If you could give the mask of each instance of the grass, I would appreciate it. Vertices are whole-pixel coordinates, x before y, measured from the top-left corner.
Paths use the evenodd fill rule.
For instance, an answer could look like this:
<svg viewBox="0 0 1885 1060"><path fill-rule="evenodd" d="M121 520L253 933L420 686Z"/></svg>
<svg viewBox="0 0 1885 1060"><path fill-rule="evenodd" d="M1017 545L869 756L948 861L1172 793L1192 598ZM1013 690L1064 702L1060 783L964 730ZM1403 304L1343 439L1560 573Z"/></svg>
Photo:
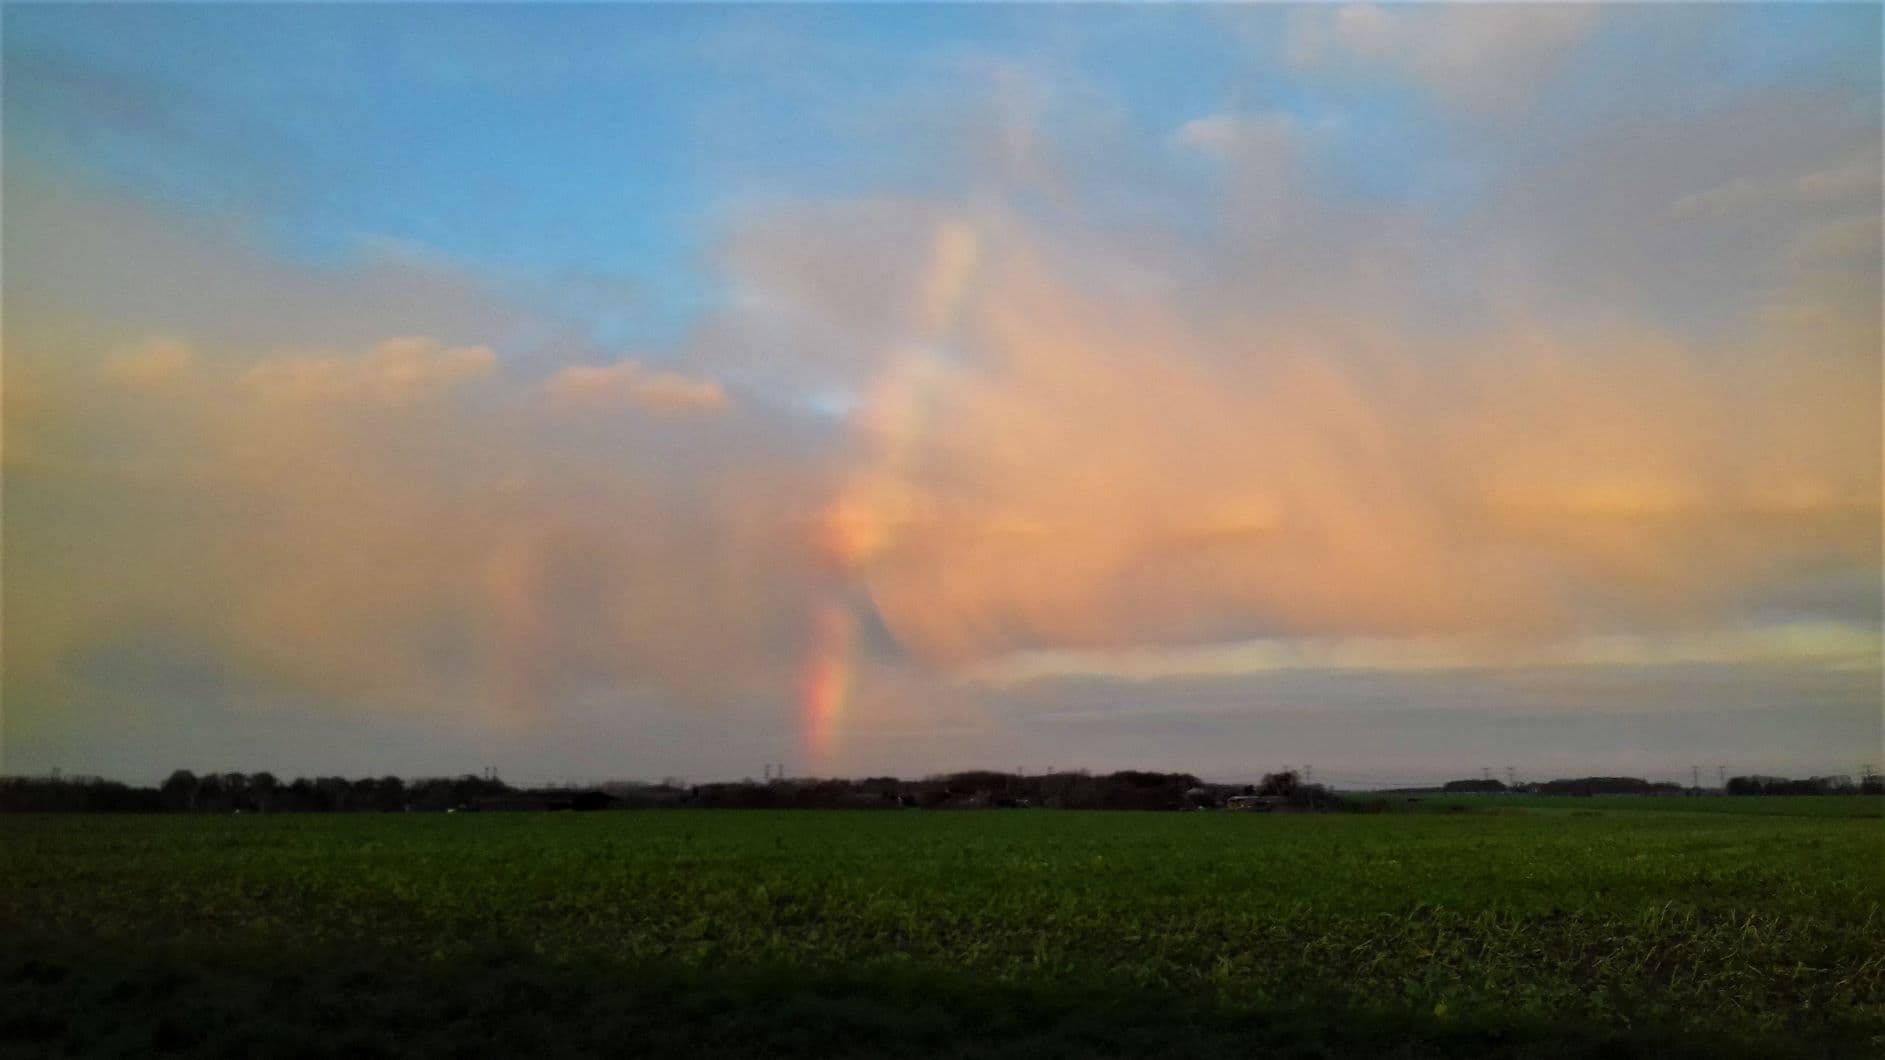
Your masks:
<svg viewBox="0 0 1885 1060"><path fill-rule="evenodd" d="M1215 814L684 812L582 815L0 818L0 1053L15 1055L198 1053L229 1055L840 1055L1043 1056L1877 1055L1885 1046L1885 831L1869 819L1600 810L1596 814L1505 809L1498 813L1318 817Z"/></svg>

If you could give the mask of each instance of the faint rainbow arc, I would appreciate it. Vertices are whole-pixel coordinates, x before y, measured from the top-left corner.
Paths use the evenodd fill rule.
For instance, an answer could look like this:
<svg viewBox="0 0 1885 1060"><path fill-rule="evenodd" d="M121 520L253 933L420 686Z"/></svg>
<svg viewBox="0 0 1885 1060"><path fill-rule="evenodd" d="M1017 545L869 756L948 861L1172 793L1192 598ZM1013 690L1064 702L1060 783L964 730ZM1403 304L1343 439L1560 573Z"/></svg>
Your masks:
<svg viewBox="0 0 1885 1060"><path fill-rule="evenodd" d="M806 655L800 667L797 690L803 751L814 771L829 764L837 753L848 707L857 682L859 623L849 591L851 582L890 546L910 515L910 459L928 423L927 407L937 379L938 355L935 348L956 327L968 287L978 267L982 242L975 228L961 221L938 224L922 283L915 343L895 356L857 412L853 425L875 448L875 458L850 477L821 514L818 545L832 578L810 607Z"/></svg>

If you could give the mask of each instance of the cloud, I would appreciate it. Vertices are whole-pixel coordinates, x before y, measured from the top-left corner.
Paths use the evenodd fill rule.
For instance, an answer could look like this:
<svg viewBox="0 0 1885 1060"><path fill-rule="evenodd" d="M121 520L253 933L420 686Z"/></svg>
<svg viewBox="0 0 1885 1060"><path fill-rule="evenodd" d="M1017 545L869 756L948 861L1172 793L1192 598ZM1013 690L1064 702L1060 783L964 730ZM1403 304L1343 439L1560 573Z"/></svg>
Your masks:
<svg viewBox="0 0 1885 1060"><path fill-rule="evenodd" d="M694 412L725 408L728 399L724 389L715 381L666 370L652 369L635 361L623 360L607 366L578 365L563 369L546 382L543 390L552 401L565 408L592 409L634 405L653 410L671 412Z"/></svg>
<svg viewBox="0 0 1885 1060"><path fill-rule="evenodd" d="M1854 215L1816 224L1802 232L1788 251L1787 261L1794 269L1804 271L1826 268L1863 268L1870 262L1876 262L1880 245L1881 218L1877 212L1866 215Z"/></svg>
<svg viewBox="0 0 1885 1060"><path fill-rule="evenodd" d="M966 134L908 148L924 178L716 207L710 290L724 295L669 346L623 355L584 343L452 264L366 239L341 264L307 265L260 252L239 225L164 212L55 180L8 182L22 224L7 226L8 731L135 715L134 689L282 710L471 719L498 746L534 719L621 712L587 730L716 746L729 731L783 739L798 710L827 721L808 748L905 755L915 731L977 756L1015 736L1031 685L1074 679L1284 678L1329 669L1328 701L1370 676L1567 669L1584 673L1747 664L1779 686L1878 667L1855 643L1877 629L1880 504L1876 168L1870 115L1789 90L1716 101L1636 99L1629 118L1562 142L1497 119L1474 131L1502 162L1471 201L1433 204L1339 186L1319 123L1227 99L1188 123L1133 126L1103 102L1085 110L1048 77L1018 106L926 118ZM1587 11L1318 9L1301 17L1309 82L1385 65L1472 113L1510 119L1591 25ZM616 303L623 291L578 289L570 304Z"/></svg>
<svg viewBox="0 0 1885 1060"><path fill-rule="evenodd" d="M1881 163L1876 159L1857 158L1790 176L1781 175L1763 178L1740 177L1720 185L1682 196L1671 205L1670 216L1678 218L1722 218L1741 212L1760 208L1780 209L1829 205L1863 206L1869 202L1876 205L1881 179Z"/></svg>
<svg viewBox="0 0 1885 1060"><path fill-rule="evenodd" d="M1698 368L1699 352L1647 333L1572 337L1514 328L1444 344L1313 314L1204 327L1104 280L1102 264L1056 261L1024 224L980 230L980 265L960 321L946 341L961 357L892 367L859 414L863 444L898 449L836 507L859 572L892 635L920 657L945 668L1032 647L1179 644L1279 630L1336 635L1412 636L1441 631L1534 637L1619 626L1654 629L1722 612L1740 590L1832 564L1876 565L1877 468L1868 455L1867 363L1856 356L1788 367L1783 399L1763 354L1754 369Z"/></svg>
<svg viewBox="0 0 1885 1060"><path fill-rule="evenodd" d="M85 179L8 155L7 199L35 207L10 211L4 237L9 262L7 334L12 341L62 341L80 325L95 334L137 340L156 332L206 348L254 351L360 349L398 335L434 335L447 344L476 343L513 351L535 347L534 339L556 323L534 315L474 271L384 240L361 240L351 253L328 265L309 265L258 251L260 233L236 217L154 210L131 195L94 186Z"/></svg>
<svg viewBox="0 0 1885 1060"><path fill-rule="evenodd" d="M1885 166L1877 156L1869 157L1858 157L1804 174L1792 180L1791 191L1800 198L1811 201L1833 202L1869 200L1876 204L1881 184L1881 171Z"/></svg>
<svg viewBox="0 0 1885 1060"><path fill-rule="evenodd" d="M1255 117L1243 117L1226 114L1216 114L1190 120L1181 125L1174 135L1174 142L1179 146L1220 158L1242 155L1286 156L1293 150L1298 135L1297 124L1289 115L1279 113Z"/></svg>
<svg viewBox="0 0 1885 1060"><path fill-rule="evenodd" d="M69 731L142 688L152 696L222 696L237 710L405 711L500 726L599 695L646 697L659 710L737 712L790 685L806 628L801 603L813 567L800 515L819 503L818 424L732 407L716 384L697 375L622 363L591 377L553 374L558 389L596 400L739 413L710 418L566 416L541 384L490 346L395 331L357 343L311 340L308 321L331 318L342 337L381 317L379 300L348 275L265 260L214 224L192 225L107 197L122 225L79 230L86 253L129 275L140 260L176 295L155 338L123 321L145 318L142 286L95 287L96 273L68 270L73 254L25 254L8 274L39 297L7 321L8 613L8 735ZM91 203L59 194L34 215L54 229L64 208L92 216ZM511 317L462 317L499 335L512 334ZM231 298L231 291L293 292L282 300ZM178 689L191 675L215 675L215 688ZM442 311L419 297L409 308L418 320ZM161 688L126 670L156 666ZM154 658L175 649L191 662L172 666ZM97 312L69 313L91 291Z"/></svg>
<svg viewBox="0 0 1885 1060"><path fill-rule="evenodd" d="M1551 668L1608 670L1705 665L1809 664L1859 672L1878 670L1881 650L1876 630L1833 623L1800 623L1682 634L1593 635L1548 642L1516 645L1482 637L1274 638L1200 646L1106 652L1063 650L1022 652L1000 657L965 671L959 678L965 684L1007 688L1032 682L1083 678L1138 683L1183 679L1217 679L1290 672L1417 674L1491 670L1518 671Z"/></svg>
<svg viewBox="0 0 1885 1060"><path fill-rule="evenodd" d="M273 402L341 402L400 407L428 399L474 379L491 375L497 366L496 354L485 346L449 347L434 338L407 337L382 341L360 356L284 356L262 361L244 373L240 385L256 399Z"/></svg>
<svg viewBox="0 0 1885 1060"><path fill-rule="evenodd" d="M188 344L174 339L154 339L113 355L106 361L104 372L113 381L129 387L156 387L176 380L190 372L195 357Z"/></svg>
<svg viewBox="0 0 1885 1060"><path fill-rule="evenodd" d="M1289 48L1293 64L1302 70L1387 68L1397 70L1441 99L1473 113L1503 117L1525 112L1543 84L1560 69L1567 55L1594 30L1600 14L1594 5L1550 4L1495 4L1413 8L1349 4L1304 13L1294 24Z"/></svg>

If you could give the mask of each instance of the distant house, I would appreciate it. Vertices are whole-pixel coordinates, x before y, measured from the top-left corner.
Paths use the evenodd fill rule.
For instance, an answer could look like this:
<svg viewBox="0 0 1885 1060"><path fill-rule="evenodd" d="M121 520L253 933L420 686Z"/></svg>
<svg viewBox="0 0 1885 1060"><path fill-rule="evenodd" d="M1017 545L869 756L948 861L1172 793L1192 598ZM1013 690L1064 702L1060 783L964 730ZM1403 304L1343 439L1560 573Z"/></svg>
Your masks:
<svg viewBox="0 0 1885 1060"><path fill-rule="evenodd" d="M1269 812L1285 806L1288 800L1284 796L1266 795L1237 795L1228 798L1225 805L1228 810L1252 812Z"/></svg>

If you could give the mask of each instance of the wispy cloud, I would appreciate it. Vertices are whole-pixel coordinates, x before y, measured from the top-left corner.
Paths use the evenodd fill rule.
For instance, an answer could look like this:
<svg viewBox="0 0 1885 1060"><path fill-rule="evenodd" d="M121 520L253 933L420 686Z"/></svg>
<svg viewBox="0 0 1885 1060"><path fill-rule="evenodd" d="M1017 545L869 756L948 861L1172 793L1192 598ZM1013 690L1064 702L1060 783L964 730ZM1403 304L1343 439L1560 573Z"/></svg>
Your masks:
<svg viewBox="0 0 1885 1060"><path fill-rule="evenodd" d="M1426 673L1553 668L1625 669L1706 665L1757 666L1775 664L1873 672L1880 666L1881 650L1878 629L1830 623L1799 623L1741 629L1642 635L1594 635L1547 642L1516 641L1484 636L1372 638L1270 638L1214 645L1111 651L1033 651L1004 656L967 670L957 679L966 684L1005 688L1038 681L1096 678L1135 683L1201 678L1230 678L1283 672L1316 671L1337 675L1360 673Z"/></svg>
<svg viewBox="0 0 1885 1060"><path fill-rule="evenodd" d="M1403 7L1399 5L1347 4L1303 12L1296 22L1290 47L1291 60L1304 71L1346 65L1349 69L1386 68L1401 71L1443 100L1482 115L1509 116L1527 111L1540 85L1557 71L1573 48L1593 31L1603 13L1594 5L1576 4Z"/></svg>
<svg viewBox="0 0 1885 1060"><path fill-rule="evenodd" d="M672 371L651 368L630 359L603 366L581 365L561 369L544 386L545 393L553 401L566 408L591 409L637 405L654 410L679 412L712 410L726 406L728 399L724 388L717 382Z"/></svg>

